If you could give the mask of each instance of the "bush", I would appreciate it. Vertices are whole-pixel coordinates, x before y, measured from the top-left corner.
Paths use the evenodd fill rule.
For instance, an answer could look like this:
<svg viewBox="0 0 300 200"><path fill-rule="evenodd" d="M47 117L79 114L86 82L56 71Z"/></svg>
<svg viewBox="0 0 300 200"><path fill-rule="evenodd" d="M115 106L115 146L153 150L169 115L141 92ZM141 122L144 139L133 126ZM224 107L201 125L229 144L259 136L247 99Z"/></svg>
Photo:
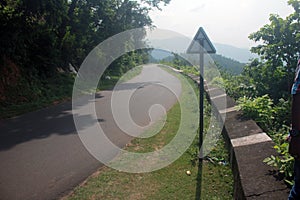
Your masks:
<svg viewBox="0 0 300 200"><path fill-rule="evenodd" d="M244 97L239 99L238 101L240 108L243 112L244 115L254 120L266 131L271 131L278 130L282 128L282 126L286 126L289 125L291 118L291 112L290 108L291 106L291 102L289 98L289 100L279 99L279 102L275 105L273 101L268 95L265 95L261 97L251 98Z"/></svg>
<svg viewBox="0 0 300 200"><path fill-rule="evenodd" d="M184 71L182 72L185 74L191 74L199 76L200 73L199 72L194 66L180 66L179 69Z"/></svg>
<svg viewBox="0 0 300 200"><path fill-rule="evenodd" d="M269 130L273 123L275 118L274 116L276 111L273 106L273 100L267 95L263 95L265 96L254 98L248 98L244 97L239 99L238 101L240 108L243 112L244 115L256 121L265 131Z"/></svg>

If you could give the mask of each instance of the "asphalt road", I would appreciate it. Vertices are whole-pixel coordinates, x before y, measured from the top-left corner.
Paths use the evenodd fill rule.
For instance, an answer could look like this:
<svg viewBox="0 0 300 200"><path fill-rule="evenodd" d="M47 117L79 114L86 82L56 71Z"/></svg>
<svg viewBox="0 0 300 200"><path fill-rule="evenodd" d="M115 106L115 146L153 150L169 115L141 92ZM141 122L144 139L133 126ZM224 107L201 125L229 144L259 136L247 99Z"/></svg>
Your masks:
<svg viewBox="0 0 300 200"><path fill-rule="evenodd" d="M26 114L12 119L4 120L0 121L0 200L30 200L57 199L66 194L90 175L103 165L91 155L87 151L78 136L74 122L72 112L72 103L68 102ZM130 114L135 123L141 126L149 125L150 119L148 111L152 105L159 104L168 109L176 102L176 94L180 96L181 88L180 81L173 76L154 65L146 65L140 75L129 81L122 84L117 89L126 91L135 90L129 102ZM115 144L120 147L124 147L133 137L123 132L117 125L112 115L111 102L112 91L102 91L96 95L95 106L99 124L109 139ZM113 158L114 155L109 155L109 151L107 151L107 156Z"/></svg>

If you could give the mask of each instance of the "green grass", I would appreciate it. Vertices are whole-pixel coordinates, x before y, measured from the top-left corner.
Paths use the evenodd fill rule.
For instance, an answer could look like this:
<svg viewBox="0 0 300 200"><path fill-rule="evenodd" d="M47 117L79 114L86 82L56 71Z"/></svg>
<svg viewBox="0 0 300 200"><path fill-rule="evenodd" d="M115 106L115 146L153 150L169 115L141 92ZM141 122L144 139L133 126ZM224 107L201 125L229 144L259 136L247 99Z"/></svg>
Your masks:
<svg viewBox="0 0 300 200"><path fill-rule="evenodd" d="M202 164L192 162L197 154L197 143L198 139L196 136L195 140L188 150L178 159L170 165L162 169L148 173L137 173L139 174L121 172L108 167L103 167L93 175L87 179L87 181L75 189L72 194L64 198L70 200L95 199L103 199L107 200L114 199L130 200L141 199L194 199L205 199L209 200L214 199L233 199L232 193L233 189L233 179L229 164L218 164L221 161L225 161L228 163L228 153L225 148L223 140L220 140L208 156L211 161L203 161ZM167 120L164 127L159 133L152 137L145 139L138 138L133 140L125 149L129 151L140 152L147 152L159 149L171 141L175 135L179 125L181 112L179 102L168 111ZM186 174L187 169L191 171L191 175ZM209 116L206 116L206 122L208 121ZM180 79L184 78L182 75Z"/></svg>

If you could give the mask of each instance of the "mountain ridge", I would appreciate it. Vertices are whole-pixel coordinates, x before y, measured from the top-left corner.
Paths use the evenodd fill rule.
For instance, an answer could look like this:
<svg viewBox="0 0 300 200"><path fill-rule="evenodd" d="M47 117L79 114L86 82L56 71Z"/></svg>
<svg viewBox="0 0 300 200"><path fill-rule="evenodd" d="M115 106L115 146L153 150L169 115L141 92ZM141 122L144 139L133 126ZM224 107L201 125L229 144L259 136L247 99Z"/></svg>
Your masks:
<svg viewBox="0 0 300 200"><path fill-rule="evenodd" d="M232 45L228 44L214 43L213 41L213 44L217 50L217 54L219 54L225 57L233 59L242 63L249 63L251 59L257 58L259 57L255 54L251 53L249 49L236 47ZM160 49L168 50L171 52L180 53L184 53L188 47L192 40L188 38L182 37L172 37L174 38L160 39L154 39L150 41L150 46L152 45L157 48L162 48Z"/></svg>

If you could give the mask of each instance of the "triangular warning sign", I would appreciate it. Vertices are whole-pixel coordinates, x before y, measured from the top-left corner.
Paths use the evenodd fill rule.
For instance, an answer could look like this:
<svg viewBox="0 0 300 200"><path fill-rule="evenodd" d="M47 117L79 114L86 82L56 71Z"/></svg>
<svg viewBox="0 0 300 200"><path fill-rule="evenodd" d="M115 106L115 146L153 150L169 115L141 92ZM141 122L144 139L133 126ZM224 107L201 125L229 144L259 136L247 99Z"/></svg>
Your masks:
<svg viewBox="0 0 300 200"><path fill-rule="evenodd" d="M203 47L204 53L216 53L216 49L215 48L209 39L204 30L201 26L198 31L190 45L187 50L187 53L192 54L197 53L201 53ZM200 41L202 40L202 41L203 46L201 47Z"/></svg>

